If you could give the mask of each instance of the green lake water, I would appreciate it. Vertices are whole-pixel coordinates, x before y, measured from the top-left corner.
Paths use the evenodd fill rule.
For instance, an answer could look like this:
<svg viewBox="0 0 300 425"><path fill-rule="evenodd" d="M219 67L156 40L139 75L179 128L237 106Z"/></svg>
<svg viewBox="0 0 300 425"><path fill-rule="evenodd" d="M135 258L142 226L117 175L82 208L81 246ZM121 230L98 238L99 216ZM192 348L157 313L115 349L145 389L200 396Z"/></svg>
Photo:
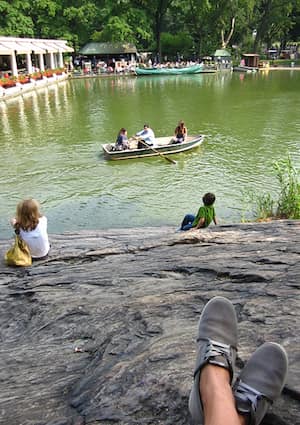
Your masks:
<svg viewBox="0 0 300 425"><path fill-rule="evenodd" d="M50 233L88 229L115 227L156 226L165 224L178 226L186 212L195 213L205 192L211 191L216 194L216 210L220 223L240 222L242 217L252 215L246 209L246 195L249 191L276 194L278 187L272 166L273 162L290 156L295 166L300 166L300 72L290 70L255 74L225 73L187 76L94 78L71 80L0 104L0 237L10 237L9 218L14 215L16 203L25 197L34 197L41 202L43 211L48 218ZM193 151L173 156L177 163L173 165L159 157L137 160L110 162L103 159L100 144L114 141L119 129L125 125L130 136L142 128L145 122L149 123L157 136L172 135L179 119L185 120L189 134L205 133L206 137L202 146Z"/></svg>

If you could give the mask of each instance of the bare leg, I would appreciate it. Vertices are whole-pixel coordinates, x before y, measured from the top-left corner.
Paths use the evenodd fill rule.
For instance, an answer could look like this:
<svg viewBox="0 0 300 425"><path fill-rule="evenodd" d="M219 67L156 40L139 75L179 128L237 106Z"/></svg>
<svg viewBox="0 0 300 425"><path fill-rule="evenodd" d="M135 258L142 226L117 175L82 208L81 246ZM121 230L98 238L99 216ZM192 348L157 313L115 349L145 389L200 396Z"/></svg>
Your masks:
<svg viewBox="0 0 300 425"><path fill-rule="evenodd" d="M230 385L230 376L227 369L217 366L208 364L202 369L200 380L200 391L204 414L204 421L205 425L246 425L245 418L237 413L231 386Z"/></svg>

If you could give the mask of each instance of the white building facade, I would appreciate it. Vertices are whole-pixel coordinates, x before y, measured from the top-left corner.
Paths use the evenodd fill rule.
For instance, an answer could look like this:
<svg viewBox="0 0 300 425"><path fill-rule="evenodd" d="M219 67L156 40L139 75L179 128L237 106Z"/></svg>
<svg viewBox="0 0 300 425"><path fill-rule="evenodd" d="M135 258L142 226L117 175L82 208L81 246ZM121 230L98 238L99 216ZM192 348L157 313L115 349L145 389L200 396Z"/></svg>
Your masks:
<svg viewBox="0 0 300 425"><path fill-rule="evenodd" d="M11 74L10 75L17 77L20 71L31 74L36 70L44 71L47 68L52 69L64 67L63 53L72 53L74 49L67 45L66 40L46 39L20 38L12 37L4 37L0 36L0 72L2 67Z"/></svg>

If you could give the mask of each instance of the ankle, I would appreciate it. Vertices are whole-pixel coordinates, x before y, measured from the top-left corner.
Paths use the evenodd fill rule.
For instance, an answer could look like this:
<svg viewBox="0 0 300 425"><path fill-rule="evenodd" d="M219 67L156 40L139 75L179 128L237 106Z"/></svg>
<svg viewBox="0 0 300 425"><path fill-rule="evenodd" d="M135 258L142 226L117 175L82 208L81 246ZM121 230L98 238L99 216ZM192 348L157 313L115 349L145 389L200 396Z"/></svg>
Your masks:
<svg viewBox="0 0 300 425"><path fill-rule="evenodd" d="M206 365L201 372L200 383L200 396L202 404L204 416L204 423L207 425L220 425L224 424L237 425L245 425L240 419L236 410L230 380L230 374L228 370L219 366L211 365Z"/></svg>
<svg viewBox="0 0 300 425"><path fill-rule="evenodd" d="M202 401L203 405L206 405L212 397L222 398L224 397L228 398L228 392L232 392L230 384L230 376L229 371L222 367L208 364L202 369L199 387Z"/></svg>

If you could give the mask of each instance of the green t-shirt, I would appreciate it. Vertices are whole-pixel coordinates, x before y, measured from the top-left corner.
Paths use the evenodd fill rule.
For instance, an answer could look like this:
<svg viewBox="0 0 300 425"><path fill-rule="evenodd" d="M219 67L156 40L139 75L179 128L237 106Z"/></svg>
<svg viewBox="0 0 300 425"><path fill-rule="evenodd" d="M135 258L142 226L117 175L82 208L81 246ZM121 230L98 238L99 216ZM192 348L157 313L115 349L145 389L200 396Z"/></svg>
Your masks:
<svg viewBox="0 0 300 425"><path fill-rule="evenodd" d="M197 214L192 225L194 227L196 227L200 219L203 218L205 219L205 222L203 227L208 227L211 222L215 217L215 211L213 206L201 206L199 209Z"/></svg>

